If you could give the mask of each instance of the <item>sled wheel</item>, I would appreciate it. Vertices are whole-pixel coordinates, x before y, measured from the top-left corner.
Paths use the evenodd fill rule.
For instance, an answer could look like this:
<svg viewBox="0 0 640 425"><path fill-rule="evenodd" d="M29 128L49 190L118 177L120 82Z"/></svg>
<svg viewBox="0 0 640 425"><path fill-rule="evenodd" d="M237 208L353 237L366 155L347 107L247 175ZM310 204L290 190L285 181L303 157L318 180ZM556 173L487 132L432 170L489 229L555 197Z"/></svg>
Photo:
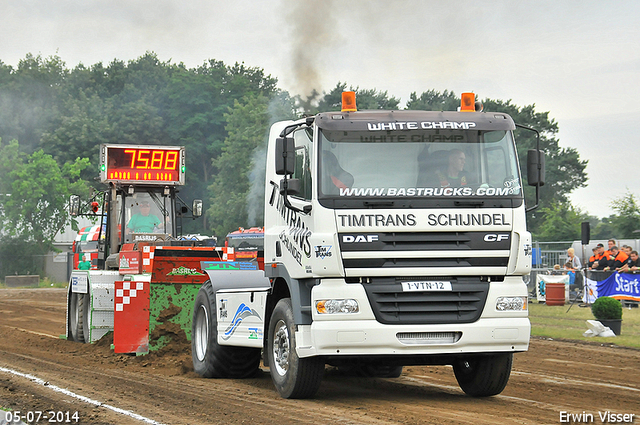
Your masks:
<svg viewBox="0 0 640 425"><path fill-rule="evenodd" d="M68 334L73 342L74 341L83 343L88 342L89 334L89 319L90 303L89 294L75 293L71 292L69 299L69 311Z"/></svg>

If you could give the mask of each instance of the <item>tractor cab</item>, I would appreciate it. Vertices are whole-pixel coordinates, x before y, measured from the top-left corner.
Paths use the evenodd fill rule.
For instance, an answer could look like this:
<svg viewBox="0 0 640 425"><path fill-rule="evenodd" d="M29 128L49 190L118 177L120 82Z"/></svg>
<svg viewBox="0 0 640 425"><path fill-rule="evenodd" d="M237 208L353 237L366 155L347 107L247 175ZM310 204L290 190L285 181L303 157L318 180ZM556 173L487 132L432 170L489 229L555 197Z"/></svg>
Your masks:
<svg viewBox="0 0 640 425"><path fill-rule="evenodd" d="M89 201L89 208L100 223L100 236L98 240L98 269L104 270L118 267L117 255L125 244L136 244L140 242L166 244L177 239L181 233L182 221L190 211L190 218L199 217L202 213L202 200L195 200L190 209L177 195L178 187L185 184L185 147L132 145L100 145L100 181L108 187L105 191L98 193ZM71 196L71 215L81 214L80 202L77 196Z"/></svg>

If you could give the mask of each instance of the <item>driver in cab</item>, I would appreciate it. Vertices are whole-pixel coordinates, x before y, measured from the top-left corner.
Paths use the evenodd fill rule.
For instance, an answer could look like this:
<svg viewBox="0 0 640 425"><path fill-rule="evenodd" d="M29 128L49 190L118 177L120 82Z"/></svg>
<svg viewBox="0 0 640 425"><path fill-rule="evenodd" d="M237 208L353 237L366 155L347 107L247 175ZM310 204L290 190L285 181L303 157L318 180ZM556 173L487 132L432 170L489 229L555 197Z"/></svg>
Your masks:
<svg viewBox="0 0 640 425"><path fill-rule="evenodd" d="M161 224L160 218L150 213L150 205L148 201L142 201L139 205L139 212L133 215L127 225L127 234L132 232L137 233L153 233L154 229Z"/></svg>
<svg viewBox="0 0 640 425"><path fill-rule="evenodd" d="M468 178L464 170L466 159L465 153L458 149L453 149L449 152L448 159L448 165L443 169L439 169L436 171L436 175L441 187L462 187L468 185Z"/></svg>

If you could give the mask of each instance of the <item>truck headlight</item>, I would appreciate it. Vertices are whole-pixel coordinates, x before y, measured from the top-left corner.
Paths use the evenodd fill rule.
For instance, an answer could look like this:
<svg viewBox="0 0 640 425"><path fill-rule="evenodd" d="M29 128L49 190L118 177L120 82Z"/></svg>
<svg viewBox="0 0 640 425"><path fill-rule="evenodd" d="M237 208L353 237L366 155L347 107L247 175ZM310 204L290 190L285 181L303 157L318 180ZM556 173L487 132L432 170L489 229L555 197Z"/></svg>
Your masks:
<svg viewBox="0 0 640 425"><path fill-rule="evenodd" d="M322 300L316 301L316 311L320 314L352 313L356 313L359 312L359 308L358 303L355 299L330 299L328 300Z"/></svg>
<svg viewBox="0 0 640 425"><path fill-rule="evenodd" d="M496 301L496 310L501 311L526 311L528 307L527 297L517 296L511 297L498 297Z"/></svg>

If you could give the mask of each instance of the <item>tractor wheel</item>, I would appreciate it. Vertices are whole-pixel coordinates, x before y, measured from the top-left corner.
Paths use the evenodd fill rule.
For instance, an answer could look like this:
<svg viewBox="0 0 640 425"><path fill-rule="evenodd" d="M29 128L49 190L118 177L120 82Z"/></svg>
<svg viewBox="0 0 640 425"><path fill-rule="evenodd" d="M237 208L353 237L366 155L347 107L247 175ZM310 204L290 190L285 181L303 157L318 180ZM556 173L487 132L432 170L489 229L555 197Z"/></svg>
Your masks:
<svg viewBox="0 0 640 425"><path fill-rule="evenodd" d="M453 365L455 375L460 387L468 395L476 397L484 397L496 395L502 392L506 385L509 379L512 365L513 353L503 353L501 354L472 356L458 361Z"/></svg>
<svg viewBox="0 0 640 425"><path fill-rule="evenodd" d="M268 328L268 346L267 353L271 376L278 393L284 398L309 398L315 395L321 383L325 366L323 358L317 357L299 358L296 352L295 326L291 302L289 298L279 300L271 316Z"/></svg>
<svg viewBox="0 0 640 425"><path fill-rule="evenodd" d="M68 334L73 341L84 343L89 342L89 326L90 298L89 294L76 293L72 292L69 298L69 316L68 325L69 327Z"/></svg>
<svg viewBox="0 0 640 425"><path fill-rule="evenodd" d="M256 348L225 346L219 345L217 341L217 311L215 305L215 296L211 282L207 280L200 289L195 300L192 328L192 358L195 372L206 378L246 378L255 376L258 370L261 356L261 350Z"/></svg>

